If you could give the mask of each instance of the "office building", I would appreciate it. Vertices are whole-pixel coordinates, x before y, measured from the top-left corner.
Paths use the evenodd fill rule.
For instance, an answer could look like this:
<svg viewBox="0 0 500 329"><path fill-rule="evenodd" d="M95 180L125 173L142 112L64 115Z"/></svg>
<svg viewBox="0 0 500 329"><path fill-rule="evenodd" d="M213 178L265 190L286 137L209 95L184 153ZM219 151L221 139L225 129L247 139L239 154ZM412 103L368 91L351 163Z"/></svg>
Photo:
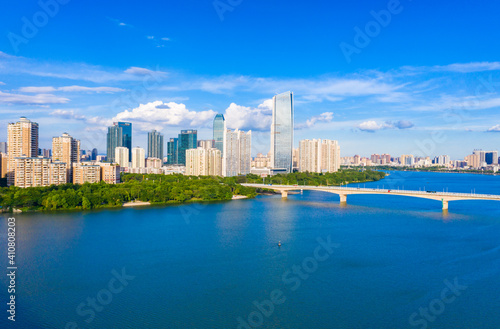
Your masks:
<svg viewBox="0 0 500 329"><path fill-rule="evenodd" d="M14 171L16 166L15 159L19 157L36 157L38 153L38 135L39 127L37 123L31 121L24 117L21 117L18 123L8 123L8 156L7 181L8 185L15 185L15 175Z"/></svg>
<svg viewBox="0 0 500 329"><path fill-rule="evenodd" d="M240 175L245 175L251 172L251 131L246 132L236 129L234 132L227 128L225 135L223 162L223 175L228 177Z"/></svg>
<svg viewBox="0 0 500 329"><path fill-rule="evenodd" d="M145 151L144 149L139 147L136 147L132 149L132 162L131 167L134 168L144 168L146 167L145 160Z"/></svg>
<svg viewBox="0 0 500 329"><path fill-rule="evenodd" d="M224 117L223 114L218 114L214 117L213 124L213 139L214 143L213 147L219 149L221 152L222 156L224 155L223 150L224 152L224 139L225 141L224 135L226 131L226 122Z"/></svg>
<svg viewBox="0 0 500 329"><path fill-rule="evenodd" d="M129 159L131 159L132 141L132 123L126 122L114 122L113 124L117 126L122 128L122 144L121 146L128 148L129 152Z"/></svg>
<svg viewBox="0 0 500 329"><path fill-rule="evenodd" d="M287 173L292 172L293 164L293 141L294 119L294 115L293 92L287 92L273 97L273 105L271 131L271 160L273 168L280 168L285 169Z"/></svg>
<svg viewBox="0 0 500 329"><path fill-rule="evenodd" d="M315 139L311 140L301 140L299 144L299 154L300 152L299 168L301 172L314 172L319 173L330 172L337 172L340 168L340 148L337 141L333 140L328 140Z"/></svg>
<svg viewBox="0 0 500 329"><path fill-rule="evenodd" d="M209 149L201 148L194 149L190 149L186 151L186 168L185 175L202 176L220 176L222 173L222 159L220 150L213 148Z"/></svg>
<svg viewBox="0 0 500 329"><path fill-rule="evenodd" d="M0 153L8 154L6 153L8 153L7 142L0 142Z"/></svg>
<svg viewBox="0 0 500 329"><path fill-rule="evenodd" d="M96 161L97 160L98 152L97 148L94 148L91 153L91 159L92 161Z"/></svg>
<svg viewBox="0 0 500 329"><path fill-rule="evenodd" d="M178 145L177 164L182 165L186 165L186 150L191 149L197 148L197 130L181 130L181 132L178 136Z"/></svg>
<svg viewBox="0 0 500 329"><path fill-rule="evenodd" d="M170 138L169 142L167 142L167 164L170 165L177 165L178 163L178 147L179 143L178 142L178 138Z"/></svg>
<svg viewBox="0 0 500 329"><path fill-rule="evenodd" d="M470 168L479 168L481 167L480 156L479 154L473 154L466 156L464 160Z"/></svg>
<svg viewBox="0 0 500 329"><path fill-rule="evenodd" d="M115 149L118 147L122 147L123 145L123 128L117 125L113 125L113 126L108 127L107 140L107 161L111 162L111 163L115 162Z"/></svg>
<svg viewBox="0 0 500 329"><path fill-rule="evenodd" d="M152 131L148 133L148 151L147 156L153 158L157 158L162 159L164 154L164 136L159 132L155 130L152 130Z"/></svg>
<svg viewBox="0 0 500 329"><path fill-rule="evenodd" d="M128 148L126 147L116 147L115 150L115 161L113 161L117 163L121 166L119 167L129 167L129 155Z"/></svg>

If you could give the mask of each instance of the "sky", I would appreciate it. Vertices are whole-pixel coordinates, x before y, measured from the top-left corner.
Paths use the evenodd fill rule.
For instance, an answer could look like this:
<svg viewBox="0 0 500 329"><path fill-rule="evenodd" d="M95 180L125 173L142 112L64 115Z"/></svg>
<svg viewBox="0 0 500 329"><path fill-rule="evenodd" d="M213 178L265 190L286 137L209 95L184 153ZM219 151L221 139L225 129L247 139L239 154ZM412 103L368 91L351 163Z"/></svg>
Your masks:
<svg viewBox="0 0 500 329"><path fill-rule="evenodd" d="M212 119L216 113L224 113L228 128L252 131L252 153L268 153L270 144L271 98L278 93L293 91L295 103L295 145L300 140L318 138L339 140L342 156L381 154L430 156L447 155L460 160L475 149L498 150L500 145L500 44L498 40L500 3L492 1L438 1L418 0L362 1L202 0L125 2L121 1L28 0L21 2L9 1L2 4L0 18L0 141L7 141L7 124L24 116L40 124L40 148L51 148L51 138L65 132L81 140L83 150L97 148L100 154L105 154L106 128L114 121L128 121L133 123L133 146L147 147L147 131L155 128L165 134L165 138L176 137L181 129L198 129L198 139L212 139Z"/></svg>

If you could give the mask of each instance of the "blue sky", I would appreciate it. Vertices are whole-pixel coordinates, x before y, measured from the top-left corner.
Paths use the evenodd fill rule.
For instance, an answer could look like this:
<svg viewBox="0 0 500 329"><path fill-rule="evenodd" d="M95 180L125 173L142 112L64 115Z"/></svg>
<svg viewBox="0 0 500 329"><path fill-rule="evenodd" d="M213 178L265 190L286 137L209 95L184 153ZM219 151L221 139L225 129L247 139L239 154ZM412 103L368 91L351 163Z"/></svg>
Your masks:
<svg viewBox="0 0 500 329"><path fill-rule="evenodd" d="M214 113L224 113L230 128L253 129L253 153L269 151L270 98L277 93L292 90L295 95L296 144L304 138L323 138L339 140L343 156L378 153L428 155L447 154L459 160L477 148L497 150L500 143L500 45L498 41L500 3L483 1L344 1L340 2L261 0L155 1L145 0L138 3L54 0L45 2L29 1L3 3L0 17L0 140L6 140L6 125L24 115L40 124L40 146L49 149L52 137L67 132L81 140L84 148L97 147L102 154L105 150L105 128L114 120L131 121L134 125L133 145L146 147L146 131L155 128L161 130L167 138L175 136L180 129L194 128L199 130L199 139L210 139Z"/></svg>

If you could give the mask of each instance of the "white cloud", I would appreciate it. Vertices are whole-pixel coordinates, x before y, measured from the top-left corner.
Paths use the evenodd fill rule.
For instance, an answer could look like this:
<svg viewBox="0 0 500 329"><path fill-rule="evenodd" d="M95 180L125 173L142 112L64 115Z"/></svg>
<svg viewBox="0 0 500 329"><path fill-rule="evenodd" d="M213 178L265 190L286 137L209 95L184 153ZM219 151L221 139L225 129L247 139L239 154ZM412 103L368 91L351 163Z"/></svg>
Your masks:
<svg viewBox="0 0 500 329"><path fill-rule="evenodd" d="M165 126L200 127L206 125L211 122L216 114L216 112L212 110L202 111L196 111L188 110L184 104L180 104L173 102L165 103L161 101L156 101L145 104L140 104L140 106L131 110L132 111L126 110L117 114L113 119L113 121L132 121L136 127L143 131L147 131L153 129L161 130Z"/></svg>
<svg viewBox="0 0 500 329"><path fill-rule="evenodd" d="M0 80L0 85L5 85L5 83L1 81Z"/></svg>
<svg viewBox="0 0 500 329"><path fill-rule="evenodd" d="M369 120L371 121L366 121L358 125L357 128L362 131L369 132L374 132L379 130L388 129L408 129L413 127L414 125L411 121L401 120L394 123L390 121L387 121L383 123L379 123L373 120Z"/></svg>
<svg viewBox="0 0 500 329"><path fill-rule="evenodd" d="M51 112L50 115L70 120L76 120L85 122L88 125L97 126L101 129L106 129L106 127L112 124L112 120L100 117L99 116L89 117L77 113L73 110L64 110L58 109Z"/></svg>
<svg viewBox="0 0 500 329"><path fill-rule="evenodd" d="M489 132L500 132L500 124L498 125L496 125L492 127L487 130Z"/></svg>
<svg viewBox="0 0 500 329"><path fill-rule="evenodd" d="M500 62L473 62L469 63L457 63L448 65L440 66L434 66L433 69L437 71L446 71L464 73L488 71L500 70Z"/></svg>
<svg viewBox="0 0 500 329"><path fill-rule="evenodd" d="M19 92L34 93L47 93L56 91L71 92L93 92L102 93L100 92L108 93L121 92L125 91L124 89L112 87L91 87L79 86L73 85L75 86L68 86L60 87L56 88L51 86L31 87L23 87L19 88Z"/></svg>
<svg viewBox="0 0 500 329"><path fill-rule="evenodd" d="M224 115L228 128L235 129L264 131L270 129L272 118L272 100L270 99L265 101L256 108L241 106L231 102L230 106L225 111Z"/></svg>
<svg viewBox="0 0 500 329"><path fill-rule="evenodd" d="M19 94L5 93L0 91L0 103L17 104L38 104L36 105L45 104L58 104L67 103L70 99L60 97L50 94L45 94L27 95Z"/></svg>
<svg viewBox="0 0 500 329"><path fill-rule="evenodd" d="M153 36L146 36L146 38L151 40L156 38Z"/></svg>
<svg viewBox="0 0 500 329"><path fill-rule="evenodd" d="M314 116L309 119L304 123L300 123L295 125L295 129L311 128L312 127L318 122L325 122L327 123L332 121L333 119L333 113L331 112L324 112L317 116Z"/></svg>
<svg viewBox="0 0 500 329"><path fill-rule="evenodd" d="M167 37L162 37L161 40L166 41L170 41L171 39Z"/></svg>
<svg viewBox="0 0 500 329"><path fill-rule="evenodd" d="M153 71L149 69L138 67L130 67L124 71L124 73L139 76L146 76L151 75L149 76L161 75L165 75L166 73L167 72L157 71Z"/></svg>

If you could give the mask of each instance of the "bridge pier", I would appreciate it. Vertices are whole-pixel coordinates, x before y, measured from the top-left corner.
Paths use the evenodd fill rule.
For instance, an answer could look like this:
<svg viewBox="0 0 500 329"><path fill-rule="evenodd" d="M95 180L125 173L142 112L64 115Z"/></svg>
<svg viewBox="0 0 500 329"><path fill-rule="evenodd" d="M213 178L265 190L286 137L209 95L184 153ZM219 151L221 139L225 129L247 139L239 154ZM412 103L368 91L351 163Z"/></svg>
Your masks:
<svg viewBox="0 0 500 329"><path fill-rule="evenodd" d="M281 191L281 194L282 198L287 198L288 194L288 191Z"/></svg>
<svg viewBox="0 0 500 329"><path fill-rule="evenodd" d="M442 202L442 209L443 211L448 210L448 201L443 199Z"/></svg>
<svg viewBox="0 0 500 329"><path fill-rule="evenodd" d="M340 199L340 203L342 204L346 204L347 202L347 195L341 194L339 194Z"/></svg>

